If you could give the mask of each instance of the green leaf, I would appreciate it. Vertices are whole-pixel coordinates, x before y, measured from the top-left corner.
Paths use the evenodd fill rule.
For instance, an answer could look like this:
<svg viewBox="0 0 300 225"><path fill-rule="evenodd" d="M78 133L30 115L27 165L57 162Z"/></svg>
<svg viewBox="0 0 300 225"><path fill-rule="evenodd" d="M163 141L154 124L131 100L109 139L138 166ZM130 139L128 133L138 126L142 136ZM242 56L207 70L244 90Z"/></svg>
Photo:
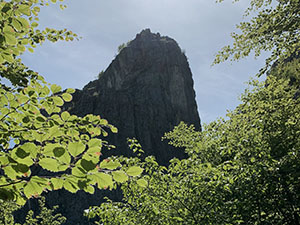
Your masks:
<svg viewBox="0 0 300 225"><path fill-rule="evenodd" d="M9 164L9 158L6 156L0 156L0 164L1 166L5 166Z"/></svg>
<svg viewBox="0 0 300 225"><path fill-rule="evenodd" d="M3 59L11 63L14 61L14 57L10 54L3 53L1 56Z"/></svg>
<svg viewBox="0 0 300 225"><path fill-rule="evenodd" d="M18 11L19 11L23 14L27 15L28 16L32 15L31 14L30 6L27 5L23 3L24 4L19 5Z"/></svg>
<svg viewBox="0 0 300 225"><path fill-rule="evenodd" d="M2 64L6 61L5 60L1 55L0 53L0 64ZM1 37L0 36L0 38L1 38Z"/></svg>
<svg viewBox="0 0 300 225"><path fill-rule="evenodd" d="M52 143L48 144L44 147L44 151L43 152L44 156L53 157L54 157L62 164L70 164L71 160L71 156L69 154L62 145L58 144L50 144Z"/></svg>
<svg viewBox="0 0 300 225"><path fill-rule="evenodd" d="M15 171L15 172L23 174L28 173L30 172L29 167L27 165L20 163L16 164L18 165L12 165L12 167Z"/></svg>
<svg viewBox="0 0 300 225"><path fill-rule="evenodd" d="M12 190L8 190L3 188L0 188L0 199L6 201L13 201L15 197L14 192Z"/></svg>
<svg viewBox="0 0 300 225"><path fill-rule="evenodd" d="M89 184L88 183L86 180L79 180L78 183L78 187L82 190L91 194L95 193L94 192L94 187Z"/></svg>
<svg viewBox="0 0 300 225"><path fill-rule="evenodd" d="M61 100L63 99L57 96L56 96L52 97L52 98L54 102L57 106L63 106L64 102L65 101Z"/></svg>
<svg viewBox="0 0 300 225"><path fill-rule="evenodd" d="M55 122L59 124L63 124L64 123L61 119L61 117L57 114L53 114L51 117ZM58 128L57 130L59 130Z"/></svg>
<svg viewBox="0 0 300 225"><path fill-rule="evenodd" d="M25 46L18 44L17 47L18 51L22 53L25 52L26 49Z"/></svg>
<svg viewBox="0 0 300 225"><path fill-rule="evenodd" d="M36 6L32 9L36 12L40 12L40 7Z"/></svg>
<svg viewBox="0 0 300 225"><path fill-rule="evenodd" d="M44 158L40 160L39 163L40 166L45 169L53 172L65 171L69 166L70 165L63 164L58 161L58 160L50 158Z"/></svg>
<svg viewBox="0 0 300 225"><path fill-rule="evenodd" d="M11 167L13 166L6 166L3 168L5 175L6 173L6 176L13 180L15 180L17 176L16 170Z"/></svg>
<svg viewBox="0 0 300 225"><path fill-rule="evenodd" d="M31 27L37 27L38 25L38 23L37 22L33 22L32 24L31 22Z"/></svg>
<svg viewBox="0 0 300 225"><path fill-rule="evenodd" d="M118 133L118 129L116 127L112 126L110 128L113 134L114 133Z"/></svg>
<svg viewBox="0 0 300 225"><path fill-rule="evenodd" d="M18 95L18 102L21 104L28 102L30 98L28 96L24 95L20 95L19 97Z"/></svg>
<svg viewBox="0 0 300 225"><path fill-rule="evenodd" d="M58 158L65 154L66 151L65 150L63 147L57 147L53 149L53 152L54 156Z"/></svg>
<svg viewBox="0 0 300 225"><path fill-rule="evenodd" d="M55 94L61 91L61 87L55 84L53 84L53 86L52 84L50 88L52 92L54 94Z"/></svg>
<svg viewBox="0 0 300 225"><path fill-rule="evenodd" d="M8 45L16 45L17 44L17 40L14 34L8 33L4 33L5 41L6 41Z"/></svg>
<svg viewBox="0 0 300 225"><path fill-rule="evenodd" d="M101 149L102 145L102 141L100 139L94 138L92 139L91 139L88 141L88 145L90 148L95 147L100 147Z"/></svg>
<svg viewBox="0 0 300 225"><path fill-rule="evenodd" d="M68 88L66 91L66 93L70 93L71 94L75 92L75 90L71 88Z"/></svg>
<svg viewBox="0 0 300 225"><path fill-rule="evenodd" d="M43 116L37 116L36 119L37 121L42 123L46 121L46 118Z"/></svg>
<svg viewBox="0 0 300 225"><path fill-rule="evenodd" d="M72 193L76 193L78 189L78 187L77 180L76 180L73 178L69 178L65 180L63 186L66 190Z"/></svg>
<svg viewBox="0 0 300 225"><path fill-rule="evenodd" d="M97 173L92 176L95 178L95 179L98 185L98 188L101 189L106 189L113 186L113 181L111 176L105 173Z"/></svg>
<svg viewBox="0 0 300 225"><path fill-rule="evenodd" d="M72 95L68 93L64 93L62 94L62 98L63 98L65 102L70 102L72 99Z"/></svg>
<svg viewBox="0 0 300 225"><path fill-rule="evenodd" d="M89 148L86 152L85 155L87 154L93 156L93 157L97 157L101 156L101 147L93 147Z"/></svg>
<svg viewBox="0 0 300 225"><path fill-rule="evenodd" d="M12 19L12 24L17 31L21 31L22 29L22 24L15 18Z"/></svg>
<svg viewBox="0 0 300 225"><path fill-rule="evenodd" d="M64 180L61 178L51 178L51 185L52 185L54 190L57 190L62 188L63 186Z"/></svg>
<svg viewBox="0 0 300 225"><path fill-rule="evenodd" d="M61 118L65 121L67 121L70 116L70 113L66 111L64 111L63 113L62 111Z"/></svg>
<svg viewBox="0 0 300 225"><path fill-rule="evenodd" d="M127 181L128 179L128 177L124 171L113 171L112 174L113 178L116 182L123 183Z"/></svg>
<svg viewBox="0 0 300 225"><path fill-rule="evenodd" d="M95 169L96 168L96 164L91 161L91 160L89 161L85 159L81 159L80 161L80 165L87 171L90 171Z"/></svg>
<svg viewBox="0 0 300 225"><path fill-rule="evenodd" d="M94 194L95 190L93 186L89 185L88 185L86 186L85 186L83 190L88 193L90 194Z"/></svg>
<svg viewBox="0 0 300 225"><path fill-rule="evenodd" d="M141 178L142 179L139 179L136 181L138 185L144 188L147 187L148 183L145 179Z"/></svg>
<svg viewBox="0 0 300 225"><path fill-rule="evenodd" d="M26 29L28 29L30 26L28 20L27 20L24 18L18 18L17 20L21 23L23 28ZM22 45L23 44L25 45L29 43L29 40L27 39L23 39L22 41Z"/></svg>
<svg viewBox="0 0 300 225"><path fill-rule="evenodd" d="M76 176L77 177L85 177L86 175L86 171L80 167L74 167L72 170L72 175Z"/></svg>
<svg viewBox="0 0 300 225"><path fill-rule="evenodd" d="M23 159L29 156L31 154L27 152L20 148L16 148L18 149L14 149L12 153L13 154L19 158Z"/></svg>
<svg viewBox="0 0 300 225"><path fill-rule="evenodd" d="M85 149L86 145L81 142L72 142L68 144L68 150L71 155L75 157L82 153Z"/></svg>
<svg viewBox="0 0 300 225"><path fill-rule="evenodd" d="M182 221L180 222L184 221L184 219L180 217L173 217L171 218L178 221Z"/></svg>
<svg viewBox="0 0 300 225"><path fill-rule="evenodd" d="M53 148L60 147L61 147L61 145L57 143L58 144L55 144L47 143L45 147L44 146L43 154L44 156L48 156L50 157L54 156L53 150L55 149Z"/></svg>
<svg viewBox="0 0 300 225"><path fill-rule="evenodd" d="M8 33L14 35L15 33L15 32L13 28L14 27L12 27L9 25L5 25L3 28L4 35L6 33Z"/></svg>
<svg viewBox="0 0 300 225"><path fill-rule="evenodd" d="M34 52L34 49L32 48L28 48L28 51L32 53Z"/></svg>
<svg viewBox="0 0 300 225"><path fill-rule="evenodd" d="M125 172L130 176L139 176L143 171L143 169L138 166L131 166L133 167L129 167L129 169Z"/></svg>
<svg viewBox="0 0 300 225"><path fill-rule="evenodd" d="M100 125L106 126L107 124L108 126L108 121L105 119L100 119Z"/></svg>
<svg viewBox="0 0 300 225"><path fill-rule="evenodd" d="M112 170L116 169L122 165L117 161L115 161L107 159L105 160L103 160L100 164L100 168Z"/></svg>
<svg viewBox="0 0 300 225"><path fill-rule="evenodd" d="M33 162L30 156L30 153L25 151L21 148L15 148L12 152L11 157L18 162L18 163L23 164L27 166L31 166L33 163Z"/></svg>

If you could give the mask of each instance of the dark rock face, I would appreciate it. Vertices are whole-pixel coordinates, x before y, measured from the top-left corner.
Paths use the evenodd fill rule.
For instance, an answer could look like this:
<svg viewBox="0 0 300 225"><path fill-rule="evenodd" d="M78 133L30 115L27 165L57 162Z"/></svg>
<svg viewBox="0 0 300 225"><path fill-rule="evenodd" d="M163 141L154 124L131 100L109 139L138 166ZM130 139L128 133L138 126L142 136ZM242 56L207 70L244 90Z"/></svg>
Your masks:
<svg viewBox="0 0 300 225"><path fill-rule="evenodd" d="M108 138L109 144L114 144L117 148L110 151L113 155L120 155L131 156L132 152L128 147L126 139L134 137L140 142L146 155L154 155L160 164L166 164L174 157L184 158L185 154L181 149L175 149L168 145L166 141L162 142L161 137L167 132L173 129L181 120L189 124L194 124L197 129L201 130L193 86L192 75L186 57L182 52L175 40L151 33L149 29L143 31L123 49L119 53L99 79L91 82L81 90L77 90L73 95L73 100L64 106L70 113L82 116L89 114L100 115L118 128L118 134L109 134ZM103 200L104 195L116 200L121 200L121 191L104 191L98 190L92 195L79 191L76 195L63 190L47 193L47 206L59 205L59 212L68 218L67 225L84 225L89 223L83 215L83 210L93 205L99 205Z"/></svg>
<svg viewBox="0 0 300 225"><path fill-rule="evenodd" d="M184 121L189 124L194 124L197 129L200 129L200 121L195 100L195 93L193 89L193 84L192 75L186 57L182 52L175 40L168 37L162 37L158 34L153 34L147 29L138 34L135 39L128 44L113 61L101 77L85 86L82 91L77 91L71 104L67 105L68 111L77 115L82 116L90 113L101 116L117 127L119 131L117 135L110 135L109 139L110 143L116 145L117 149L113 150L112 154L119 154L130 156L131 153L126 142L127 137L131 138L134 137L140 142L146 155L154 155L160 164L167 164L170 159L174 157L184 158L183 151L173 148L166 143L161 141L161 137L167 132L173 129L180 121Z"/></svg>

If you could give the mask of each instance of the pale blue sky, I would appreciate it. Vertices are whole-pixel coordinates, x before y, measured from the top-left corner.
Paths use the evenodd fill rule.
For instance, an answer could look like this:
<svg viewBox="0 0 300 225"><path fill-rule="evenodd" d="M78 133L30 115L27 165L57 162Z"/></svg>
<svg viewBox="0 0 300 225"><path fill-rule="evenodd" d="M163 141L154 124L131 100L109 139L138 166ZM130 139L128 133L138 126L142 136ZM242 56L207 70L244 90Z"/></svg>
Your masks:
<svg viewBox="0 0 300 225"><path fill-rule="evenodd" d="M58 84L65 88L81 88L96 77L101 70L106 69L116 54L118 45L133 39L142 29L150 28L152 32L158 32L162 35L174 38L186 52L193 75L197 103L202 123L208 123L220 116L224 117L227 109L233 109L239 103L238 96L242 93L246 86L244 82L248 81L250 76L253 77L264 64L264 57L256 60L251 58L233 63L228 62L212 67L211 64L217 51L231 42L230 33L235 30L235 25L243 19L242 15L248 4L248 0L233 4L230 0L217 5L214 0L84 0L65 1L68 7L62 12L58 6L52 5L41 10L40 19L40 25L55 28L67 28L83 37L80 41L54 43L44 43L41 47L37 48L34 54L26 53L22 57L26 64L43 75L48 82Z"/></svg>

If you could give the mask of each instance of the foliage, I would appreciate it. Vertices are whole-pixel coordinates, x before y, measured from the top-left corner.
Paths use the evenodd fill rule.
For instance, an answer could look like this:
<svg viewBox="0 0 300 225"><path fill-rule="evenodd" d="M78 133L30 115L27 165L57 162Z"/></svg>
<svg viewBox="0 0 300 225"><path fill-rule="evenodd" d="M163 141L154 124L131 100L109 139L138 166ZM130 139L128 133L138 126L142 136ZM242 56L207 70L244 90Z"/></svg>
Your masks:
<svg viewBox="0 0 300 225"><path fill-rule="evenodd" d="M126 43L122 43L122 44L118 46L118 53L120 53L122 49L126 47Z"/></svg>
<svg viewBox="0 0 300 225"><path fill-rule="evenodd" d="M118 46L118 52L119 54L122 50L123 49L129 45L131 41L126 42L128 43L122 43L122 44Z"/></svg>
<svg viewBox="0 0 300 225"><path fill-rule="evenodd" d="M0 76L7 79L11 82L11 86L5 86L2 82L0 90L0 199L9 201L13 200L20 204L24 204L28 198L36 197L44 191L56 190L63 188L71 192L82 190L93 194L95 184L99 188L114 188L114 182L121 182L131 176L120 170L121 164L117 159L113 160L107 159L103 161L100 157L103 147L112 148L107 142L99 139L100 135L107 136L107 128L116 133L117 129L99 116L87 115L83 118L60 111L64 103L71 101L74 90L70 89L62 92L60 87L54 84L49 86L39 74L27 68L18 57L27 49L32 52L34 47L46 40L54 41L61 40L73 40L76 35L66 30L58 30L47 28L42 31L38 29L38 14L42 6L47 5L49 1L39 0L24 0L0 1L0 46L1 50L0 61ZM119 175L115 180L115 172ZM57 0L51 0L54 4Z"/></svg>
<svg viewBox="0 0 300 225"><path fill-rule="evenodd" d="M124 196L122 202L113 202L109 200L90 211L89 217L99 216L99 224L227 224L245 224L296 225L300 224L300 182L299 178L300 164L300 107L299 88L300 84L299 69L299 29L300 25L299 14L300 0L273 1L269 0L250 0L250 6L244 14L257 13L249 22L242 22L238 26L242 34L232 33L234 41L233 45L224 47L216 57L214 64L227 60L231 56L233 61L247 56L253 51L257 57L264 51L271 51L271 55L266 61L266 66L260 71L259 76L268 70L268 76L265 82L260 83L256 81L250 82L251 86L241 97L242 103L232 112L228 113L229 120L221 119L205 126L203 132L195 132L193 126L188 126L182 123L165 136L171 145L178 147L184 147L189 157L183 160L173 159L167 168L159 166L153 158L146 158L141 165L145 172L142 184L131 178L121 186Z"/></svg>
<svg viewBox="0 0 300 225"><path fill-rule="evenodd" d="M271 56L267 58L265 67L260 70L260 75L269 70L273 63L280 64L284 67L287 60L289 61L293 58L299 58L300 42L299 43L300 11L300 0L280 0L276 1L268 0L251 0L251 4L244 15L248 15L252 12L258 14L252 17L250 21L246 22L241 22L237 27L242 33L232 33L231 35L234 40L234 43L223 48L216 57L214 63L219 63L232 57L231 60L238 60L249 55L253 51L255 56L259 56L263 51L271 52ZM224 0L218 0L218 2L222 2ZM298 71L299 69L299 59L298 61Z"/></svg>
<svg viewBox="0 0 300 225"><path fill-rule="evenodd" d="M97 79L99 79L103 76L104 72L104 70L103 70L98 74Z"/></svg>
<svg viewBox="0 0 300 225"><path fill-rule="evenodd" d="M38 29L38 23L39 19L38 15L42 6L49 5L48 0L30 0L22 1L18 0L6 1L0 1L0 27L1 31L0 36L0 47L1 51L0 56L0 73L1 77L8 79L15 85L26 86L28 79L36 77L37 74L27 68L18 57L27 50L33 52L35 47L41 44L46 40L53 42L60 40L72 41L77 38L77 35L65 29L61 30L57 30L49 28L42 30ZM54 4L57 0L51 0ZM62 9L66 6L60 5Z"/></svg>
<svg viewBox="0 0 300 225"><path fill-rule="evenodd" d="M29 211L26 217L26 219L23 225L56 225L63 224L66 220L67 219L60 214L54 214L55 210L59 207L55 206L54 205L53 209L50 209L45 206L45 199L46 198L42 197L38 200L39 204L39 211L40 211L38 215L34 215L33 211ZM0 200L1 204L0 213L0 224L7 225L20 225L19 223L15 223L14 221L13 212L20 208L15 202L9 201L6 202L2 200Z"/></svg>
<svg viewBox="0 0 300 225"><path fill-rule="evenodd" d="M173 146L184 147L189 157L183 160L173 159L168 168L159 166L152 157L146 159L142 164L146 175L142 179L146 180L139 184L138 180L130 180L122 185L124 197L122 202L116 202L108 201L90 211L90 216L99 216L100 223L107 224L248 224L271 224L285 225L300 224L300 183L299 179L300 163L299 151L300 145L300 98L294 98L297 88L290 86L288 81L270 76L266 82L259 83L255 81L251 81L252 91L248 90L241 96L243 103L227 115L231 119L216 121L206 126L202 132L196 132L193 128L182 123L165 136Z"/></svg>

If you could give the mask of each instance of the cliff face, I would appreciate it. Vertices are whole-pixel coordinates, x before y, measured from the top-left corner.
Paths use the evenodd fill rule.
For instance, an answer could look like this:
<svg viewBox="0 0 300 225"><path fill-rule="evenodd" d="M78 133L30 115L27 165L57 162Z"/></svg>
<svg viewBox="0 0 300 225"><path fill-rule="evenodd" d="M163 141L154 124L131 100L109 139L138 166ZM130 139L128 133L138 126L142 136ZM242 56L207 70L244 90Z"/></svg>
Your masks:
<svg viewBox="0 0 300 225"><path fill-rule="evenodd" d="M180 150L171 148L166 142L162 142L161 139L165 132L172 130L180 121L184 121L189 124L194 124L197 129L200 129L200 121L195 100L195 93L193 89L193 84L192 75L186 57L182 52L175 40L152 33L148 29L141 32L124 48L119 53L99 79L92 82L85 86L82 91L76 91L73 97L73 101L66 106L68 111L77 115L82 116L90 113L100 115L118 128L120 132L116 135L109 135L109 139L110 143L116 145L117 149L113 150L112 154L132 155L125 138L135 137L140 142L146 155L154 155L160 164L167 164L170 159L174 157L184 158L184 153Z"/></svg>
<svg viewBox="0 0 300 225"><path fill-rule="evenodd" d="M108 138L109 144L114 144L117 148L109 152L114 155L123 155L130 156L132 151L128 147L126 139L134 137L140 142L146 155L154 155L160 164L167 164L170 159L174 157L184 158L184 151L175 149L160 140L165 132L172 130L181 120L193 125L200 131L200 121L195 100L192 76L186 57L182 52L175 40L152 33L148 30L144 30L119 53L99 79L89 83L82 90L78 90L74 93L72 102L65 105L64 109L79 116L83 116L92 113L106 119L118 128L118 134L109 134ZM62 190L49 192L46 196L48 206L59 205L59 212L68 218L67 225L84 225L89 223L83 215L83 210L93 205L99 205L103 200L104 195L112 199L121 199L120 191L110 191L96 190L93 195L80 191L75 194ZM36 209L36 201L32 200L30 208ZM27 204L24 210L28 210L29 204Z"/></svg>

